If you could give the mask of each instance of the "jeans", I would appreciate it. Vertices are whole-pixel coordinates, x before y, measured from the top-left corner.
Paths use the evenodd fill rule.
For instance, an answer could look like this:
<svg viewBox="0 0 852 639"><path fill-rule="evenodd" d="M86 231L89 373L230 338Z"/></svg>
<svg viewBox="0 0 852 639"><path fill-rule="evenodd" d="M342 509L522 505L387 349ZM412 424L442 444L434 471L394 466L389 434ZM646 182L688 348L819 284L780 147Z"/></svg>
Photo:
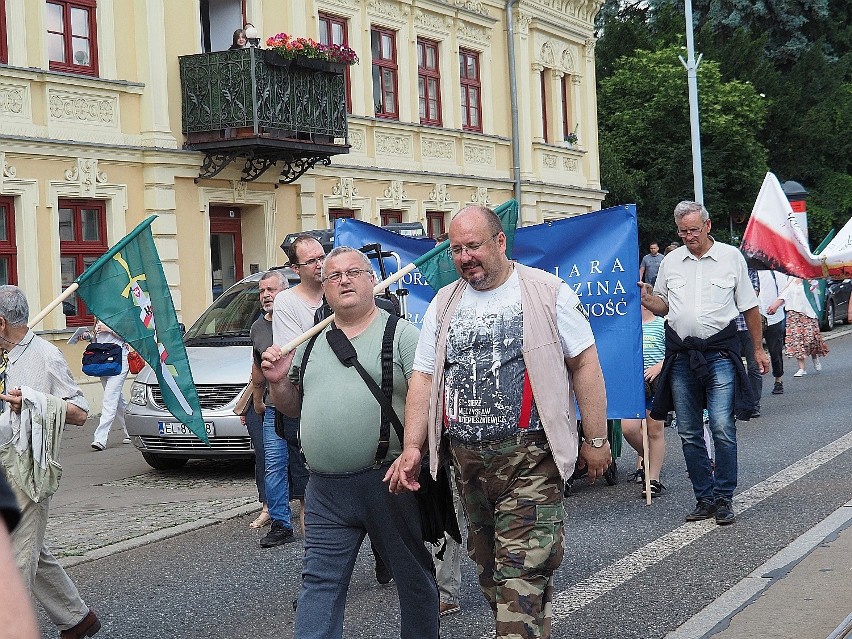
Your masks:
<svg viewBox="0 0 852 639"><path fill-rule="evenodd" d="M258 498L261 503L266 503L265 488L265 457L263 433L263 426L264 416L257 413L251 405L245 416L246 420L246 425L255 453L255 480L258 491Z"/></svg>
<svg viewBox="0 0 852 639"><path fill-rule="evenodd" d="M746 361L746 365L748 376L755 401L756 408L760 408L760 402L762 394L763 378L756 360L753 342L749 331L738 331L738 335L741 347L741 352Z"/></svg>
<svg viewBox="0 0 852 639"><path fill-rule="evenodd" d="M291 511L289 503L288 470L288 449L286 441L278 436L275 430L275 408L267 407L264 414L263 429L265 464L265 492L269 514L272 520L279 522L291 529Z"/></svg>
<svg viewBox="0 0 852 639"><path fill-rule="evenodd" d="M764 333L771 362L772 374L777 380L784 376L784 361L783 352L785 343L786 325L786 319L774 324L768 325Z"/></svg>
<svg viewBox="0 0 852 639"><path fill-rule="evenodd" d="M296 614L294 636L300 639L341 639L347 591L361 544L367 534L393 575L399 600L400 636L405 639L438 639L439 601L431 557L423 542L418 504L413 494L392 495L381 480L389 467L386 463L379 468L369 468L359 472L340 474L312 473L307 488L305 504L305 546L301 587Z"/></svg>
<svg viewBox="0 0 852 639"><path fill-rule="evenodd" d="M705 352L705 356L710 373L705 381L700 380L690 368L688 355L684 353L677 355L671 369L671 386L677 420L677 426L688 471L697 501L714 501L720 498L731 500L737 484L737 457L736 426L734 414L735 370L733 361L718 352ZM715 449L715 472L712 467L703 438L703 421L702 414L705 400L709 415L709 426Z"/></svg>

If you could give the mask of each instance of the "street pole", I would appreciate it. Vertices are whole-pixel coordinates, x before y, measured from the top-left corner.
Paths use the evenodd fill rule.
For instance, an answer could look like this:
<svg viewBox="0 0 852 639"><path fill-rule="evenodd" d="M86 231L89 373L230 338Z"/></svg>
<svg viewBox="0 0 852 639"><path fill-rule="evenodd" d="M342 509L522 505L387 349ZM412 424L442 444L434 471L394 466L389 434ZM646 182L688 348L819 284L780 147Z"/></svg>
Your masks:
<svg viewBox="0 0 852 639"><path fill-rule="evenodd" d="M678 56L681 62L687 71L688 83L688 92L690 116L690 129L692 149L695 201L704 204L700 136L697 77L697 68L701 61L702 55L696 59L694 54L693 23L691 0L685 0L686 35L687 45L687 60L685 61L682 56Z"/></svg>

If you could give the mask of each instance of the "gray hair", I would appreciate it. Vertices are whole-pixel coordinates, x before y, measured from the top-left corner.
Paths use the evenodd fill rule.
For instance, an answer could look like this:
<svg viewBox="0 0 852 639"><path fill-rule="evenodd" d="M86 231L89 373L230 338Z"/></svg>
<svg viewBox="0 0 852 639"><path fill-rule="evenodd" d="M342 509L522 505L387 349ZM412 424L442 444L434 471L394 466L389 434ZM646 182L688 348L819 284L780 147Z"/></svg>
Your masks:
<svg viewBox="0 0 852 639"><path fill-rule="evenodd" d="M278 269L272 269L264 272L261 276L259 281L264 281L269 279L276 278L279 280L279 284L285 289L289 288L289 283L287 278L285 274L282 270Z"/></svg>
<svg viewBox="0 0 852 639"><path fill-rule="evenodd" d="M687 215L699 212L702 222L707 222L709 219L709 214L706 208L700 203L692 201L681 201L676 206L674 210L674 215L675 223Z"/></svg>
<svg viewBox="0 0 852 639"><path fill-rule="evenodd" d="M29 306L25 295L19 287L12 285L4 285L0 287L0 316L4 317L9 324L13 326L19 326L26 325L29 317Z"/></svg>
<svg viewBox="0 0 852 639"><path fill-rule="evenodd" d="M340 246L333 249L325 258L322 268L322 274L323 280L326 276L326 267L331 260L340 255L348 253L354 253L360 258L371 275L375 278L375 273L372 265L368 257L361 251L352 247L346 246Z"/></svg>

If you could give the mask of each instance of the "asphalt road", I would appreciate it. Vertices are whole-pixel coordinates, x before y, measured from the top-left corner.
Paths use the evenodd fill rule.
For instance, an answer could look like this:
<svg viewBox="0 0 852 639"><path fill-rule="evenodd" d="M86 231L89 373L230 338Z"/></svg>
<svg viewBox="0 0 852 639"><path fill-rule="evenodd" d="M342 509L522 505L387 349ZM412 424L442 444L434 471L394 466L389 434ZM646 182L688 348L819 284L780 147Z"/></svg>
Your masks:
<svg viewBox="0 0 852 639"><path fill-rule="evenodd" d="M770 396L771 382L766 380L761 419L739 424L740 484L734 501L739 520L732 526L721 528L712 523L685 524L682 517L695 505L676 433L666 428L667 456L661 480L669 490L649 507L640 498L640 487L626 482L626 473L636 458L627 445L619 462L620 483L615 486L578 484L566 500L566 558L556 578L553 637L594 639L663 637L693 616L758 566L849 500L852 495L852 384L852 335L830 340L831 352L821 373L794 380L795 363L786 359L785 395ZM152 637L279 639L292 636L293 612L291 603L298 593L301 543L265 550L258 547L259 532L248 529L250 514L70 568L69 573L105 624L99 637L141 639ZM347 597L346 638L389 638L398 636L398 605L394 586L379 587L372 576L372 558L365 544ZM442 638L493 637L491 614L477 588L473 564L463 561L461 604L463 612L443 620ZM56 636L45 616L40 613L45 638ZM69 518L65 526L85 526L85 519L75 522ZM249 477L251 471L237 466L233 472Z"/></svg>

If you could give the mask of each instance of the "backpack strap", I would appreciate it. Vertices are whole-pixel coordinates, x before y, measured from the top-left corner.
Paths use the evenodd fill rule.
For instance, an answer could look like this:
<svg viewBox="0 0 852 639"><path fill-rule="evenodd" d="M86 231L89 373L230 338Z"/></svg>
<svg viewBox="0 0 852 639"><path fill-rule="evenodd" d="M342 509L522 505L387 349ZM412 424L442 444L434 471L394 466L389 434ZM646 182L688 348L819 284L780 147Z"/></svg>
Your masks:
<svg viewBox="0 0 852 639"><path fill-rule="evenodd" d="M299 369L299 386L298 390L299 394L299 406L302 406L304 394L304 383L305 371L309 358L309 356L320 333L318 333L311 338L307 343Z"/></svg>
<svg viewBox="0 0 852 639"><path fill-rule="evenodd" d="M382 403L380 435L375 458L377 466L386 458L389 447L390 425L392 421L402 446L403 433L396 427L399 420L389 403L392 399L393 391L393 347L396 327L399 319L397 315L389 314L383 335L381 356L382 370L381 389L383 395L387 398L387 403ZM386 407L390 406L390 413Z"/></svg>

